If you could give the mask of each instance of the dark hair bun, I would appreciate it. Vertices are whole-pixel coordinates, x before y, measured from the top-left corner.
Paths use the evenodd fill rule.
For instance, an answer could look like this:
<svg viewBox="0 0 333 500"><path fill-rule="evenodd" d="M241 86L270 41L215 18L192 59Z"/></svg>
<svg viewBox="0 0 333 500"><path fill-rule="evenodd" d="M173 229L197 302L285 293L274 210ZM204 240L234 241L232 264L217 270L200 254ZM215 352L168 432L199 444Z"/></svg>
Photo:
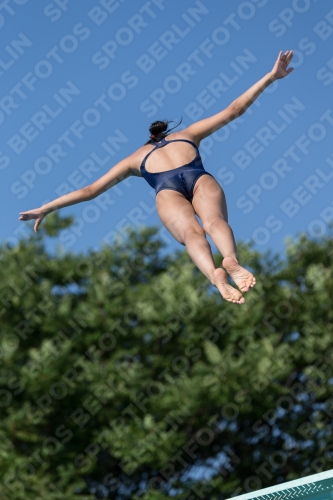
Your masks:
<svg viewBox="0 0 333 500"><path fill-rule="evenodd" d="M149 129L150 134L156 137L160 136L161 134L167 130L169 122L165 121L156 121L152 123Z"/></svg>
<svg viewBox="0 0 333 500"><path fill-rule="evenodd" d="M172 121L165 121L167 120L160 121L156 121L152 123L149 129L149 131L151 135L150 140L145 144L150 144L155 143L160 141L165 137L173 130L179 126L182 122L182 118L179 123L173 127L169 129L168 128L169 123L172 123Z"/></svg>

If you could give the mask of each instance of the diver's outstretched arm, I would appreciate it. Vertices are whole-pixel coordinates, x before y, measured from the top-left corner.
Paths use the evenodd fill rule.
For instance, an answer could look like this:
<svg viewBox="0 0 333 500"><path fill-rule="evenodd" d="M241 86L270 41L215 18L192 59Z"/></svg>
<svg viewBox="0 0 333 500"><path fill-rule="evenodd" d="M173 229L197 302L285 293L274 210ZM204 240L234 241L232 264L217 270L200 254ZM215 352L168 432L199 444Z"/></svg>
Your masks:
<svg viewBox="0 0 333 500"><path fill-rule="evenodd" d="M185 130L191 135L194 140L198 143L204 138L210 135L231 121L243 114L246 110L272 82L278 79L283 78L293 71L293 68L286 69L292 59L293 55L292 51L287 51L284 55L280 52L272 70L234 101L226 108L222 111L206 119L196 122Z"/></svg>
<svg viewBox="0 0 333 500"><path fill-rule="evenodd" d="M39 208L20 213L19 220L24 221L35 219L34 231L37 233L40 224L47 214L59 209L65 207L93 199L131 175L137 175L132 165L131 157L128 157L117 164L104 175L92 184L88 186L62 196L46 204Z"/></svg>

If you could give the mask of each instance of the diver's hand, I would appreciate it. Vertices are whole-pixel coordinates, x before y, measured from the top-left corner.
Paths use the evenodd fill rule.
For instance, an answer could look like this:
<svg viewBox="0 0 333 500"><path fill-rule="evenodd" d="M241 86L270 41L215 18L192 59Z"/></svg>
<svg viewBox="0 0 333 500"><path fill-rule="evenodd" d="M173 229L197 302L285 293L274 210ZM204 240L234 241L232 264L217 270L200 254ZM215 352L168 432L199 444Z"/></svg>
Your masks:
<svg viewBox="0 0 333 500"><path fill-rule="evenodd" d="M37 219L36 220L34 227L34 232L37 233L40 225L42 221L45 217L47 214L43 212L42 208L39 208L31 210L25 212L21 212L20 215L19 220L24 221L28 221L33 219Z"/></svg>
<svg viewBox="0 0 333 500"><path fill-rule="evenodd" d="M294 69L294 68L290 67L292 68L287 69L287 67L290 63L293 57L293 53L291 49L290 51L286 51L283 55L281 50L273 68L271 72L274 79L280 79L285 77L291 73Z"/></svg>

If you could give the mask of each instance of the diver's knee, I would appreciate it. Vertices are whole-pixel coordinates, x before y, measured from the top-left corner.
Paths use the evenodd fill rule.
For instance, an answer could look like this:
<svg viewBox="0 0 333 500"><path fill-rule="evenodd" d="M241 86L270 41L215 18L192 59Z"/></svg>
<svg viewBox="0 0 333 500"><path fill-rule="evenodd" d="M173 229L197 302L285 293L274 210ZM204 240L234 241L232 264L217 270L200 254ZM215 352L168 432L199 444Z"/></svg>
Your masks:
<svg viewBox="0 0 333 500"><path fill-rule="evenodd" d="M204 232L210 235L212 231L213 231L219 221L224 220L221 216L212 216L214 217L210 217L204 220L203 225Z"/></svg>
<svg viewBox="0 0 333 500"><path fill-rule="evenodd" d="M183 237L185 244L186 245L188 241L192 240L195 238L202 237L206 238L206 234L203 228L199 225L199 227L197 228L189 228L185 233Z"/></svg>

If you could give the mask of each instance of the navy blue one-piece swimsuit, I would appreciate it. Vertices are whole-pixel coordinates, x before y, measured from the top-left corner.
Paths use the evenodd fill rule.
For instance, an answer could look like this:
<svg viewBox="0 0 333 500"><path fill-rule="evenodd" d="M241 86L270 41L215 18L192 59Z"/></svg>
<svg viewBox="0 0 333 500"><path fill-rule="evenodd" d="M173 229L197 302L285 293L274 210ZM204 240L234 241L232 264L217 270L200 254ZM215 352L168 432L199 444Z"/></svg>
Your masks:
<svg viewBox="0 0 333 500"><path fill-rule="evenodd" d="M160 142L156 144L155 148L148 153L143 160L140 167L142 177L154 188L157 193L162 190L168 189L176 191L182 194L187 200L192 201L194 187L197 180L203 175L211 175L204 169L198 148L197 148L196 144L191 141L183 139L172 140L166 141L164 137ZM190 144L196 149L196 157L189 163L180 167L166 171L154 173L147 172L145 166L147 158L157 149L165 146L172 142L185 142Z"/></svg>

